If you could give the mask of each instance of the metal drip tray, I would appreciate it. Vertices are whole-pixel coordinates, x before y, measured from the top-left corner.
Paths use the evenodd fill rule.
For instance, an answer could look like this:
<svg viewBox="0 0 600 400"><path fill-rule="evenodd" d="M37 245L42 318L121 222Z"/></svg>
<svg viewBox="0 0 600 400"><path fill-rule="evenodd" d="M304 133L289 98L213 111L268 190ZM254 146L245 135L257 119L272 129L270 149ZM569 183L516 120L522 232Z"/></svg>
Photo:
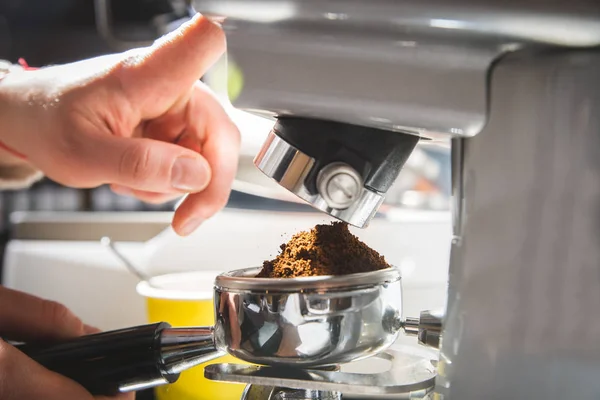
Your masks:
<svg viewBox="0 0 600 400"><path fill-rule="evenodd" d="M211 380L242 383L261 386L284 387L295 389L340 392L344 394L344 398L351 398L360 394L360 398L384 398L423 397L432 390L436 378L437 353L432 351L417 351L413 348L407 347L403 351L399 348L381 353L375 356L389 362L389 369L385 371L376 373L362 373L273 367L250 366L235 364L215 364L205 367L205 377Z"/></svg>

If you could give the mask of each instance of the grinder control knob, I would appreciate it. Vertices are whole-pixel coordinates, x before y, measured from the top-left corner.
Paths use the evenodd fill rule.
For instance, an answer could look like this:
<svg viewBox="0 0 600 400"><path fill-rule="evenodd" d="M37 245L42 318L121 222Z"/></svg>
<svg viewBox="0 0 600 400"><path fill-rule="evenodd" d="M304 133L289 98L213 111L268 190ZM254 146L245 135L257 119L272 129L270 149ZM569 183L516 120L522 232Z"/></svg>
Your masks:
<svg viewBox="0 0 600 400"><path fill-rule="evenodd" d="M347 208L355 202L359 197L363 188L363 181L361 176L357 171L347 164L339 162L328 164L328 165L321 169L317 177L317 188L320 194L330 208L339 209L343 209Z"/></svg>

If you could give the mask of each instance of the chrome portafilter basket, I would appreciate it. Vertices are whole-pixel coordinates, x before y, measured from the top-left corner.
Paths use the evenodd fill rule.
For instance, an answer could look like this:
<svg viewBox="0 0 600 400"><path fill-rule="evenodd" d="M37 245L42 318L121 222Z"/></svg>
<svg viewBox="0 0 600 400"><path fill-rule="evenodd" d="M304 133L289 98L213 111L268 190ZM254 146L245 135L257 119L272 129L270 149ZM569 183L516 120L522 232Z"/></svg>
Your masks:
<svg viewBox="0 0 600 400"><path fill-rule="evenodd" d="M256 278L261 268L248 268L221 274L216 279L214 285L215 323L214 327L196 327L174 328L165 322L86 336L65 342L41 346L32 344L18 345L19 349L49 369L75 380L95 395L111 395L175 382L183 371L221 356L226 353L254 365L214 364L204 368L207 379L248 384L243 399L327 399L340 398L342 392L369 394L423 394L432 388L435 375L435 357L416 357L388 350L402 331L419 335L421 343L434 337L431 321L424 325L419 319L402 319L402 289L400 271L394 268L350 275L291 278ZM383 373L351 373L340 371L339 366L374 356L381 356L385 350L392 363L391 370Z"/></svg>
<svg viewBox="0 0 600 400"><path fill-rule="evenodd" d="M218 347L226 349L228 353L247 362L264 365L280 365L304 368L336 365L368 357L390 346L396 339L402 324L402 296L400 272L392 268L373 272L331 277L271 278L255 278L261 268L251 268L226 273L217 277L215 283L215 308L216 314L215 337Z"/></svg>
<svg viewBox="0 0 600 400"><path fill-rule="evenodd" d="M339 399L343 391L368 395L423 394L432 388L435 376L435 356L424 358L389 350L383 356L391 361L392 369L382 373L349 373L339 371L339 366L382 354L394 343L403 329L410 334L419 334L420 319L402 319L402 289L400 272L395 268L341 276L272 279L268 278L255 278L261 268L250 268L222 274L215 280L215 302L216 314L215 339L218 346L239 359L262 366L251 366L232 364L214 364L205 368L205 375L208 379L248 384L243 399Z"/></svg>

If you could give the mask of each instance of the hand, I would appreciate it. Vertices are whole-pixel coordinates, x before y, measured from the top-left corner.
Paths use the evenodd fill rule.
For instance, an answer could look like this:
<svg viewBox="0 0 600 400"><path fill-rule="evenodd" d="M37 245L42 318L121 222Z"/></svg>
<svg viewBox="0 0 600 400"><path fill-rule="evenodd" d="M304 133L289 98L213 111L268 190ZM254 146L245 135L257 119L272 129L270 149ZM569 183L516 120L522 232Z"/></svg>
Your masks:
<svg viewBox="0 0 600 400"><path fill-rule="evenodd" d="M21 341L54 340L68 339L97 332L97 329L85 325L65 307L60 304L35 297L0 286L0 336L12 340ZM63 376L50 371L26 356L18 350L0 339L0 400L24 400L35 399L60 400L64 399L75 400L91 400L95 398L75 382ZM134 392L118 396L118 400L133 400L135 396Z"/></svg>
<svg viewBox="0 0 600 400"><path fill-rule="evenodd" d="M220 27L199 14L177 31L156 42L153 46L65 65L8 74L0 83L0 141L13 150L26 156L28 161L52 180L71 187L90 188L109 183L116 193L133 195L146 202L164 202L191 193L177 209L172 226L179 235L186 235L226 205L237 167L240 140L239 132L213 94L198 80L225 51L225 37Z"/></svg>

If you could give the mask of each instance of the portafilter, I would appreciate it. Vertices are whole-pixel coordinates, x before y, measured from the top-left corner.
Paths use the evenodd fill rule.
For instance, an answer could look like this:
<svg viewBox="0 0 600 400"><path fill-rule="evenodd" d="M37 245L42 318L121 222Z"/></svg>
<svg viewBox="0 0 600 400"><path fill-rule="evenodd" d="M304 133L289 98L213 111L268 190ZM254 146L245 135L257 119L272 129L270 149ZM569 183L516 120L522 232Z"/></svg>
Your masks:
<svg viewBox="0 0 600 400"><path fill-rule="evenodd" d="M388 348L396 339L403 326L401 276L396 268L347 275L289 278L255 278L261 268L248 268L221 274L215 279L214 292L216 321L214 327L174 328L164 322L85 336L65 342L48 344L21 344L16 347L49 369L64 375L79 383L95 395L111 395L121 392L133 391L175 382L182 371L228 353L241 360L260 365L312 368L347 363L374 355Z"/></svg>

